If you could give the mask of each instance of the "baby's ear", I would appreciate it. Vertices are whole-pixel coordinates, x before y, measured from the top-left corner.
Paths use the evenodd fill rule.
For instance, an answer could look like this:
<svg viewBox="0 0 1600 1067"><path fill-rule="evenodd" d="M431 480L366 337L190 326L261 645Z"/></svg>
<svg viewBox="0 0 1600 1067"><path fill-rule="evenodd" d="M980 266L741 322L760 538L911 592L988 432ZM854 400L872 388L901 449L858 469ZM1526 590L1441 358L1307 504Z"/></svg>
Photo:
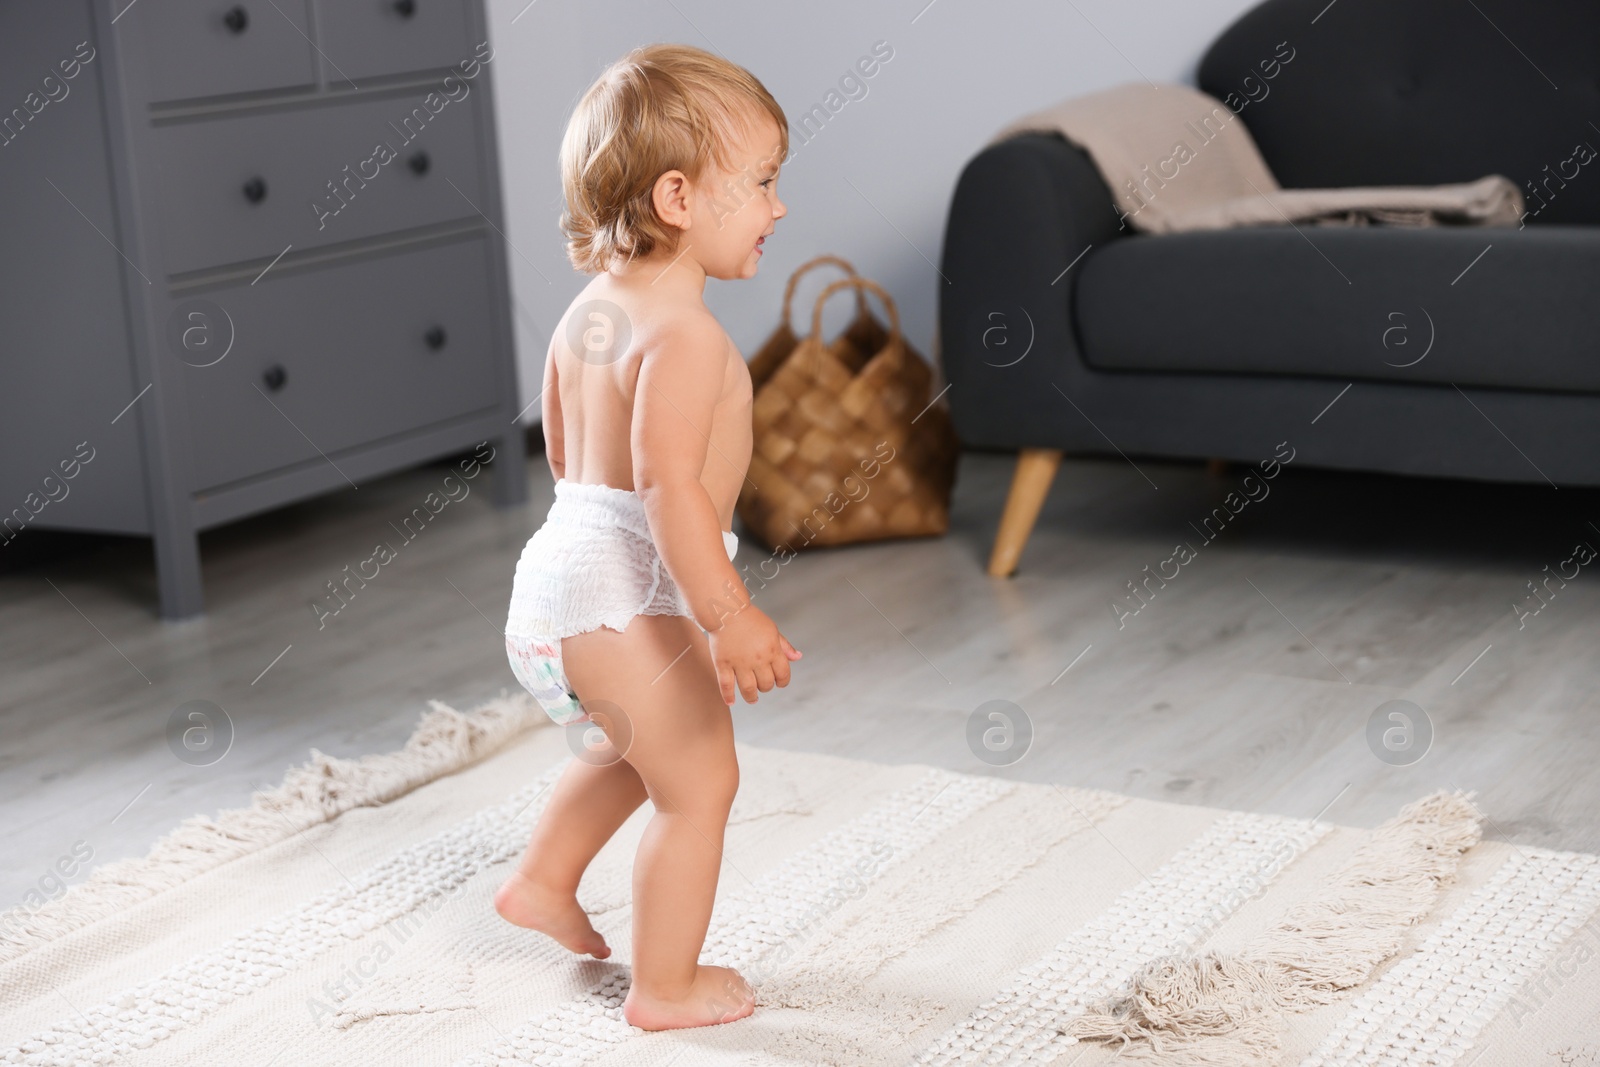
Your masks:
<svg viewBox="0 0 1600 1067"><path fill-rule="evenodd" d="M666 172L656 179L652 189L652 204L659 218L668 225L685 230L690 227L691 217L689 198L689 181L682 171L674 169Z"/></svg>

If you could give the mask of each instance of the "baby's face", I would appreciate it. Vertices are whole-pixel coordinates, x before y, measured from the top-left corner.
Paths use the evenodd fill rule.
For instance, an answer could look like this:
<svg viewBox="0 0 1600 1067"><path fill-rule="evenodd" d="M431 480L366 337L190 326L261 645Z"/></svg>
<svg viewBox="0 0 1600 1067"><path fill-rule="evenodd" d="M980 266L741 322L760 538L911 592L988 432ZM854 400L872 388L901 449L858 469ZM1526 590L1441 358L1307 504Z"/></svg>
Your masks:
<svg viewBox="0 0 1600 1067"><path fill-rule="evenodd" d="M709 276L723 279L748 278L756 275L764 238L773 232L775 221L788 213L777 192L778 173L783 156L780 131L771 117L762 112L728 149L734 170L708 174L696 199L694 223L684 237Z"/></svg>

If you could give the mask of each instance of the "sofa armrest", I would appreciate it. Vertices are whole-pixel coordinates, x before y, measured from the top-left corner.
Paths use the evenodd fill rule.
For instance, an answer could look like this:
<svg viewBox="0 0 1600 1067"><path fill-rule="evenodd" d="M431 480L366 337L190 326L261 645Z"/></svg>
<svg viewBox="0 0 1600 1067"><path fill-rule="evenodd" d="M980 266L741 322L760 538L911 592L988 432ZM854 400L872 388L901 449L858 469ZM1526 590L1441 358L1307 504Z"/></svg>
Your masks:
<svg viewBox="0 0 1600 1067"><path fill-rule="evenodd" d="M949 212L943 249L939 309L940 353L954 425L965 446L1010 448L1048 445L1055 436L1069 406L1052 383L1065 383L1064 374L1083 362L1071 316L1076 276L1093 251L1129 231L1096 167L1083 151L1054 135L1026 134L986 148L967 164L958 181Z"/></svg>

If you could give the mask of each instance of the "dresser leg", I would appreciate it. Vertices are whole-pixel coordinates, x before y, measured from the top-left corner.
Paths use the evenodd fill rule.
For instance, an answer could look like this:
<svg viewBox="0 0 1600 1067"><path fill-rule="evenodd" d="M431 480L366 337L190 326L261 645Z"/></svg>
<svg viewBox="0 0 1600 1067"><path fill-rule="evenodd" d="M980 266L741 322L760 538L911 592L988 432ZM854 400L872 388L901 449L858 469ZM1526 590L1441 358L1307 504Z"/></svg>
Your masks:
<svg viewBox="0 0 1600 1067"><path fill-rule="evenodd" d="M525 430L518 424L495 441L495 456L491 466L492 477L491 498L496 507L503 508L519 507L527 501L526 443Z"/></svg>
<svg viewBox="0 0 1600 1067"><path fill-rule="evenodd" d="M201 615L204 610L202 579L197 532L187 530L155 535L154 544L161 616L164 620L175 621Z"/></svg>

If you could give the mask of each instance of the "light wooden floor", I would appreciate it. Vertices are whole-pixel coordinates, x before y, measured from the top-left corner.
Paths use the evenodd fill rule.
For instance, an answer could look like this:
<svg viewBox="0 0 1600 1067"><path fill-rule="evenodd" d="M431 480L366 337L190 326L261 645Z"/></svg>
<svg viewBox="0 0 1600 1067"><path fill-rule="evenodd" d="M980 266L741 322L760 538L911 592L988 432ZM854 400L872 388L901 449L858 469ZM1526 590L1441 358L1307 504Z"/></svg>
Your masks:
<svg viewBox="0 0 1600 1067"><path fill-rule="evenodd" d="M1013 462L1008 455L965 454L949 537L802 553L756 596L805 655L789 688L736 707L737 735L751 743L1111 789L1150 798L1375 825L1407 801L1444 785L1478 790L1496 839L1600 851L1600 561L1586 568L1520 629L1512 606L1581 539L1600 547L1600 493L1287 470L1120 631L1109 604L1144 567L1162 562L1239 479L1188 463L1139 462L1159 491L1121 459L1065 461L1014 579L989 579L983 570ZM533 501L520 511L495 512L481 478L321 631L309 605L346 564L356 565L446 474L445 466L428 467L206 534L203 540L209 616L180 626L154 620L154 576L145 542L117 540L0 575L0 853L0 907L10 906L80 839L101 861L138 853L184 816L240 804L313 748L348 757L399 746L430 697L464 708L513 686L500 638L515 558L553 499L542 456L528 462ZM225 707L237 730L230 753L213 767L189 768L170 753L163 734L173 708L195 698ZM1422 705L1437 730L1431 751L1408 768L1380 762L1364 737L1373 710L1396 697ZM967 748L968 715L990 699L1023 707L1036 732L1030 752L1011 767L989 768ZM743 530L739 564L767 555Z"/></svg>

